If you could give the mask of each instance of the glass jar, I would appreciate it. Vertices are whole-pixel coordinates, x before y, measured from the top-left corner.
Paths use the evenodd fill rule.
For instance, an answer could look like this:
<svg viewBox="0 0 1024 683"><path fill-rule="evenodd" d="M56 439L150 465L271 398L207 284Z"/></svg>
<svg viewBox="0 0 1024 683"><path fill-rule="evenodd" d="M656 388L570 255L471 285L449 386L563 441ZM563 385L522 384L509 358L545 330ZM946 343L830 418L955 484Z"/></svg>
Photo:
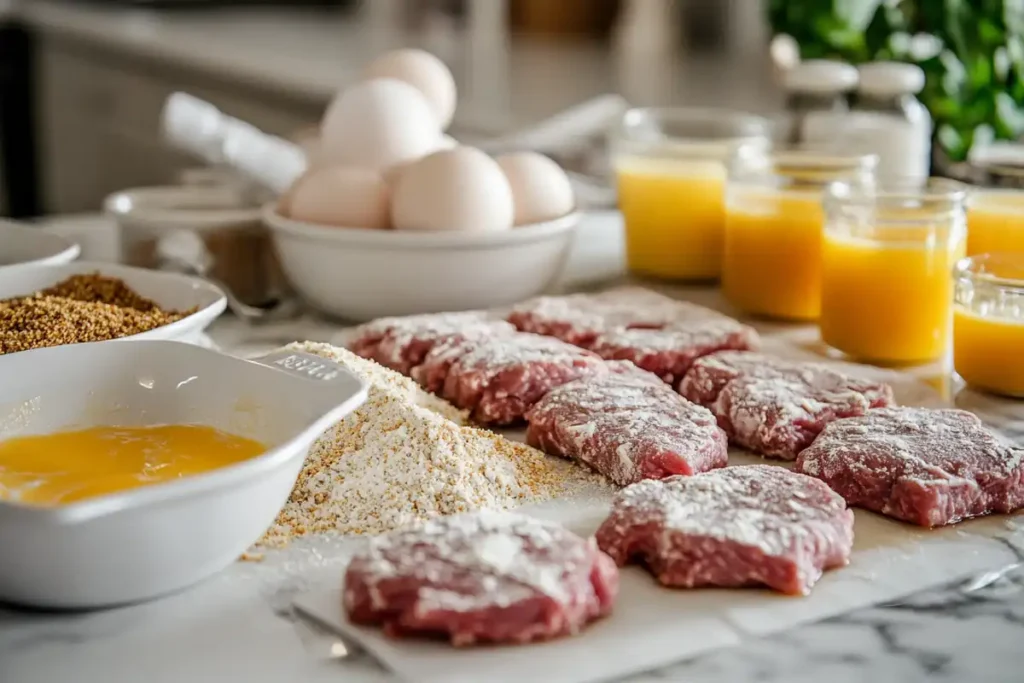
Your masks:
<svg viewBox="0 0 1024 683"><path fill-rule="evenodd" d="M845 181L855 184L871 184L877 158L871 155L840 154L805 149L762 153L741 153L733 163L727 188L725 242L723 266L723 289L728 300L739 309L751 314L779 319L813 321L819 317L821 292L821 248L824 223L823 193L832 182Z"/></svg>
<svg viewBox="0 0 1024 683"><path fill-rule="evenodd" d="M826 198L827 219L823 255L822 313L819 323L823 342L855 359L882 364L913 364L938 360L948 351L953 295L950 272L964 254L966 226L965 211L966 186L951 180L931 179L923 185L904 186L891 184L868 188L837 184L830 188Z"/></svg>
<svg viewBox="0 0 1024 683"><path fill-rule="evenodd" d="M770 143L769 123L763 118L731 111L710 109L657 108L629 110L612 138L612 160L617 180L619 205L624 217L628 268L633 273L659 278L688 281L716 280L720 275L723 243L724 196L727 162L737 149L748 147L766 149Z"/></svg>
<svg viewBox="0 0 1024 683"><path fill-rule="evenodd" d="M957 373L970 386L991 392L1014 397L1024 397L1024 254L980 254L958 262L955 272L954 347L954 366Z"/></svg>
<svg viewBox="0 0 1024 683"><path fill-rule="evenodd" d="M841 62L817 59L800 62L786 71L783 78L783 84L786 95L785 106L788 123L785 133L785 141L792 145L831 141L841 129L844 114L849 111L848 94L856 88L858 81L858 73L855 67Z"/></svg>
<svg viewBox="0 0 1024 683"><path fill-rule="evenodd" d="M928 178L931 162L932 119L927 109L917 98L925 84L925 73L919 66L907 63L879 61L859 66L859 86L851 107L851 113L845 125L844 139L849 140L860 149L877 153L880 159L877 175L880 180L902 182L910 178L922 182Z"/></svg>
<svg viewBox="0 0 1024 683"><path fill-rule="evenodd" d="M994 158L972 164L975 178L982 186L973 189L968 201L968 255L1009 252L1024 253L1024 158L1024 149L1017 145L1008 145L1002 152L1007 158L1002 158L997 150Z"/></svg>

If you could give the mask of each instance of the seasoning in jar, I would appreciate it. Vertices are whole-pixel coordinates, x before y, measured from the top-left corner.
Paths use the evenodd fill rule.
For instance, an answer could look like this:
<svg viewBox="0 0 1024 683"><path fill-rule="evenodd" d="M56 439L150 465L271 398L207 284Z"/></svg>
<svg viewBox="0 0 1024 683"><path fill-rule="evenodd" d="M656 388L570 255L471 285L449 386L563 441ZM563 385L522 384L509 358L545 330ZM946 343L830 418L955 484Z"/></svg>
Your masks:
<svg viewBox="0 0 1024 683"><path fill-rule="evenodd" d="M133 290L120 279L94 273L74 275L49 288L33 293L0 301L0 354L4 354L66 344L103 341L139 334L174 322L191 314L195 310L183 311L165 310Z"/></svg>
<svg viewBox="0 0 1024 683"><path fill-rule="evenodd" d="M1024 397L1024 254L1019 253L974 255L959 262L955 271L954 342L954 366L957 373L970 386L994 393L1016 397Z"/></svg>
<svg viewBox="0 0 1024 683"><path fill-rule="evenodd" d="M858 360L887 364L908 364L928 362L942 358L948 349L952 315L953 290L950 274L965 250L965 186L952 180L932 179L921 185L908 186L884 184L874 189L838 184L829 189L826 201L827 214L822 265L823 274L820 327L823 342Z"/></svg>

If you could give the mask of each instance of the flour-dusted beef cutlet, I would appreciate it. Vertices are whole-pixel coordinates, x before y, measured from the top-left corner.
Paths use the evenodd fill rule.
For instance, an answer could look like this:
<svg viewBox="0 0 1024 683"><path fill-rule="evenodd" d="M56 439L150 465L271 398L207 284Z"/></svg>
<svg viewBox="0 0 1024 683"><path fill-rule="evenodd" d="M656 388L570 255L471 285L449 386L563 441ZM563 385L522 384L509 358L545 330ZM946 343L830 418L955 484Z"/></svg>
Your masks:
<svg viewBox="0 0 1024 683"><path fill-rule="evenodd" d="M864 416L830 423L810 447L801 452L796 464L796 470L820 479L845 498L849 505L866 508L891 517L926 527L936 527L995 512L1008 513L1024 507L1024 450L988 430L976 416L964 411L903 407L874 410Z"/></svg>
<svg viewBox="0 0 1024 683"><path fill-rule="evenodd" d="M764 355L725 352L698 359L680 384L679 391L685 397L710 408L733 443L767 456L790 460L810 444L826 425L834 420L864 415L869 409L893 405L892 389L884 383L849 376L822 364L790 361Z"/></svg>
<svg viewBox="0 0 1024 683"><path fill-rule="evenodd" d="M734 320L722 317L675 324L658 329L640 328L625 328L602 333L596 337L589 348L605 359L630 361L639 367L657 375L664 381L675 386L698 358L725 350L751 351L759 347L759 338L755 330Z"/></svg>
<svg viewBox="0 0 1024 683"><path fill-rule="evenodd" d="M584 539L558 525L513 513L486 512L436 519L416 528L394 532L372 539L367 549L354 556L345 574L344 607L352 623L381 626L392 636L414 635L447 638L456 646L490 643L526 643L575 634L588 623L611 612L618 590L618 571L611 559L597 548L593 539Z"/></svg>
<svg viewBox="0 0 1024 683"><path fill-rule="evenodd" d="M516 334L471 340L445 342L434 348L412 375L429 390L438 393L458 407L472 411L472 417L479 423L502 425L512 424L522 420L527 410L553 388L575 380L610 373L609 365L593 353L553 338L525 333Z"/></svg>
<svg viewBox="0 0 1024 683"><path fill-rule="evenodd" d="M853 515L840 496L816 479L768 465L728 467L692 476L677 476L659 480L645 480L619 491L613 503L611 513L596 533L597 544L621 566L633 561L643 563L662 585L689 588L707 586L733 587L763 585L787 594L807 594L826 569L847 565L853 542Z"/></svg>
<svg viewBox="0 0 1024 683"><path fill-rule="evenodd" d="M673 475L688 475L724 466L727 461L727 438L708 410L687 401L652 374L638 371L632 373L616 373L572 382L553 389L527 412L527 443L547 452L583 462L621 486L647 479L659 479Z"/></svg>
<svg viewBox="0 0 1024 683"><path fill-rule="evenodd" d="M433 347L444 341L470 339L513 333L514 328L510 323L494 318L491 314L481 311L416 315L412 316L380 318L360 326L354 330L349 349L361 357L367 358L408 376L412 369L418 366Z"/></svg>
<svg viewBox="0 0 1024 683"><path fill-rule="evenodd" d="M713 406L722 390L728 382L742 376L753 376L765 378L780 377L804 377L809 379L813 376L827 371L842 376L844 382L853 390L864 394L872 408L890 406L893 400L892 390L887 384L868 379L849 376L818 363L789 360L765 354L730 350L706 355L694 361L679 386L679 392L690 401L709 407Z"/></svg>
<svg viewBox="0 0 1024 683"><path fill-rule="evenodd" d="M508 317L509 321L522 331L552 336L573 344L589 348L599 334L627 328L660 328L673 323L729 318L712 310L691 303L678 301L652 291L637 287L624 287L594 294L575 294L566 296L534 298L515 306Z"/></svg>

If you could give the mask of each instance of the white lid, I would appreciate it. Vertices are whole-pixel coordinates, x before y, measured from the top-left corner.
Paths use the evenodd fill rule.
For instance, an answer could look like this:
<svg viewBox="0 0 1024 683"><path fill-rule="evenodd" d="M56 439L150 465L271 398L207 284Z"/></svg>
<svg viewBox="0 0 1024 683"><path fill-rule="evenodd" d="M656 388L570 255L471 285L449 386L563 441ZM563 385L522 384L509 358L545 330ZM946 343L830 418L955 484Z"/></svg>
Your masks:
<svg viewBox="0 0 1024 683"><path fill-rule="evenodd" d="M974 145L968 153L968 161L972 164L978 166L1024 166L1024 145L1015 142L1005 141L995 141L987 145Z"/></svg>
<svg viewBox="0 0 1024 683"><path fill-rule="evenodd" d="M785 73L784 82L786 90L807 93L833 93L837 94L850 91L857 87L858 79L858 72L856 68L846 63L828 60L807 60L795 65Z"/></svg>
<svg viewBox="0 0 1024 683"><path fill-rule="evenodd" d="M913 64L898 62L875 62L862 65L858 68L860 79L859 91L867 94L882 95L917 94L922 90L925 84L925 74L921 68Z"/></svg>

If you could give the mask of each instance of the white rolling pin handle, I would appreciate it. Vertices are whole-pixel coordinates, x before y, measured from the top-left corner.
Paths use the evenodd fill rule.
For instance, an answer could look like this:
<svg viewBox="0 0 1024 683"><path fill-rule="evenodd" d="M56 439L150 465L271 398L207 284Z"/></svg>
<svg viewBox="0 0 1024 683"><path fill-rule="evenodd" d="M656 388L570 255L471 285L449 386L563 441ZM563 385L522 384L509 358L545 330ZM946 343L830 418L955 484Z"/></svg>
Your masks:
<svg viewBox="0 0 1024 683"><path fill-rule="evenodd" d="M222 145L225 132L225 117L215 106L185 93L177 92L169 97L164 107L161 124L164 137L174 145L197 156L210 164L217 164L223 161Z"/></svg>
<svg viewBox="0 0 1024 683"><path fill-rule="evenodd" d="M300 146L278 137L268 135L250 125L234 119L227 131L223 147L225 162L277 194L283 194L307 170L308 162L305 151Z"/></svg>

